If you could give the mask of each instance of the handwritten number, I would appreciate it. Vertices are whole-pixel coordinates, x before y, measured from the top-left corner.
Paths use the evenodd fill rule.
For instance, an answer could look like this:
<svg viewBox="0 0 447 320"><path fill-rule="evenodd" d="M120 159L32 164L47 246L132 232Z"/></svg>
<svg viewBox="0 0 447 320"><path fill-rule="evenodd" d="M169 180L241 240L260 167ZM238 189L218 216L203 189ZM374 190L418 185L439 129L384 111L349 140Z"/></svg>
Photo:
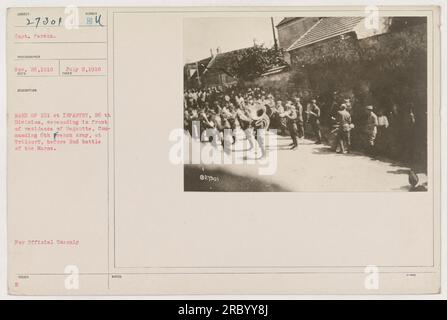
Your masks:
<svg viewBox="0 0 447 320"><path fill-rule="evenodd" d="M36 17L32 20L28 18L26 18L26 26L34 25L35 27L36 28L37 28L42 25L46 26L50 24L50 25L55 26L55 25L60 26L62 25L63 19L62 17L55 18L51 18L47 16L48 17Z"/></svg>
<svg viewBox="0 0 447 320"><path fill-rule="evenodd" d="M62 17L52 18L47 16L45 17L38 16L40 17L36 17L32 20L28 18L26 18L26 26L34 25L36 29L37 28L42 25L45 26L49 25L56 26L61 26L63 22L63 18ZM102 22L102 15L100 14L95 16L94 20L96 25L101 27L104 26Z"/></svg>

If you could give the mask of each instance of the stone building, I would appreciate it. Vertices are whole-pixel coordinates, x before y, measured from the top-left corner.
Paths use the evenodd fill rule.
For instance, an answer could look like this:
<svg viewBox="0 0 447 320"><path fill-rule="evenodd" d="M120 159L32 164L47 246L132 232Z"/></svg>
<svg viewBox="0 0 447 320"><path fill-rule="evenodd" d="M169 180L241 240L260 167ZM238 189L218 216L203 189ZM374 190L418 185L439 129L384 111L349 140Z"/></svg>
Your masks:
<svg viewBox="0 0 447 320"><path fill-rule="evenodd" d="M278 36L279 47L285 50L287 49L300 37L311 27L320 19L317 17L287 17L282 20L276 25ZM290 64L290 56L286 50L285 52L285 58L286 62Z"/></svg>

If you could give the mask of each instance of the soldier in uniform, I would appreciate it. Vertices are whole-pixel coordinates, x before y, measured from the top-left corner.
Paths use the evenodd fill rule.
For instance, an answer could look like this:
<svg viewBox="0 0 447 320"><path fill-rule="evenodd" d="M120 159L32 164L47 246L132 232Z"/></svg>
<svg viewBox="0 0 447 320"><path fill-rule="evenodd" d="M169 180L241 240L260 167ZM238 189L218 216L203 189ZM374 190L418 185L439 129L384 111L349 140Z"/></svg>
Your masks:
<svg viewBox="0 0 447 320"><path fill-rule="evenodd" d="M224 122L224 134L231 132L231 144L234 144L236 141L236 131L237 123L236 119L237 115L234 105L230 102L227 107L222 108L221 115L222 118ZM224 137L224 139L226 138L228 137Z"/></svg>
<svg viewBox="0 0 447 320"><path fill-rule="evenodd" d="M286 118L279 116L278 120L279 124L280 133L281 135L285 135L285 133L287 126L287 122ZM286 111L282 104L282 101L279 100L277 101L276 110L278 114L279 115L283 114Z"/></svg>
<svg viewBox="0 0 447 320"><path fill-rule="evenodd" d="M303 111L303 107L300 101L300 99L299 97L295 97L295 104L297 115L297 119L296 121L297 129L298 136L301 140L301 138L304 138L304 128Z"/></svg>
<svg viewBox="0 0 447 320"><path fill-rule="evenodd" d="M366 123L367 146L369 152L373 154L374 150L375 142L377 133L378 119L376 115L373 111L373 107L374 106L370 105L366 107L367 116Z"/></svg>
<svg viewBox="0 0 447 320"><path fill-rule="evenodd" d="M336 118L336 122L338 127L337 134L337 144L340 150L339 152L344 154L348 152L348 150L350 143L351 117L350 113L345 109L347 108L346 104L342 104L339 108L341 109L337 113Z"/></svg>
<svg viewBox="0 0 447 320"><path fill-rule="evenodd" d="M353 114L353 108L352 103L350 98L346 98L345 100L344 98L344 105L346 106L346 110L351 116L352 118Z"/></svg>
<svg viewBox="0 0 447 320"><path fill-rule="evenodd" d="M316 138L316 144L320 144L322 143L322 139L320 127L320 119L321 113L320 109L317 105L315 99L312 99L308 107L306 112L308 116L308 121L311 125L315 136Z"/></svg>
<svg viewBox="0 0 447 320"><path fill-rule="evenodd" d="M286 109L283 113L279 114L279 116L287 121L287 127L289 132L292 139L291 150L296 150L298 146L298 136L297 119L298 117L296 107L290 102L292 101L288 101L286 104Z"/></svg>
<svg viewBox="0 0 447 320"><path fill-rule="evenodd" d="M254 130L252 126L252 120L248 114L248 110L245 106L244 108L239 107L236 112L236 116L241 128L244 132L247 140L249 143L249 150L253 149L255 145Z"/></svg>

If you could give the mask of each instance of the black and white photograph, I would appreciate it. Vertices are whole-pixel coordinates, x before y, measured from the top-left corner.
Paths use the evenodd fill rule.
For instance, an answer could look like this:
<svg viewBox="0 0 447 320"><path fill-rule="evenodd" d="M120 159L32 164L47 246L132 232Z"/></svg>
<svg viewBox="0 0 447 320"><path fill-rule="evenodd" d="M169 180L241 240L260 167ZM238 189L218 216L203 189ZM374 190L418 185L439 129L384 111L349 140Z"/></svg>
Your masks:
<svg viewBox="0 0 447 320"><path fill-rule="evenodd" d="M184 191L227 192L399 192L428 191L427 173L428 124L427 109L427 17L381 16L372 12L370 16L305 17L207 17L185 18L183 22L183 82L183 122L186 139L185 146Z"/></svg>

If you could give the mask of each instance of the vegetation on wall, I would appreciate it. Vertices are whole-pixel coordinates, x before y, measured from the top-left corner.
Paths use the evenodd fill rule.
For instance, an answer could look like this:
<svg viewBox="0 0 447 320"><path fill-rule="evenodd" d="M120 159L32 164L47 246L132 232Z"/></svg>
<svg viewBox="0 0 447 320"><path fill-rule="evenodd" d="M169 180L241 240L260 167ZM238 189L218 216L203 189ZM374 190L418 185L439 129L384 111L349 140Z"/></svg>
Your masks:
<svg viewBox="0 0 447 320"><path fill-rule="evenodd" d="M296 87L307 86L318 99L323 113L327 115L333 101L333 95L335 91L345 98L352 98L354 109L354 114L361 117L363 108L367 105L372 104L376 110L381 110L388 114L395 106L403 119L407 118L411 109L417 120L416 133L412 136L413 142L417 149L416 156L421 163L426 162L427 122L427 24L422 21L409 26L406 21L401 21L399 25L389 33L363 39L357 40L354 33L341 37L334 38L299 49L292 53L292 62L294 74L291 78ZM398 145L405 145L405 141L395 140L393 148L398 151L403 149ZM362 119L357 118L357 123L362 123Z"/></svg>
<svg viewBox="0 0 447 320"><path fill-rule="evenodd" d="M284 65L283 52L274 48L267 48L262 45L255 45L255 46L235 52L232 61L228 66L227 72L232 75L243 81L249 81L258 77L273 67Z"/></svg>
<svg viewBox="0 0 447 320"><path fill-rule="evenodd" d="M388 104L395 103L404 104L411 100L416 100L420 103L425 102L425 93L427 69L426 60L427 55L426 40L426 24L422 24L399 31L369 38L357 40L353 34L343 37L338 37L327 41L302 48L293 53L292 60L295 70L300 70L299 75L295 77L295 81L300 82L308 81L313 90L322 95L335 91L355 93L356 98L363 104L378 102L382 104Z"/></svg>

